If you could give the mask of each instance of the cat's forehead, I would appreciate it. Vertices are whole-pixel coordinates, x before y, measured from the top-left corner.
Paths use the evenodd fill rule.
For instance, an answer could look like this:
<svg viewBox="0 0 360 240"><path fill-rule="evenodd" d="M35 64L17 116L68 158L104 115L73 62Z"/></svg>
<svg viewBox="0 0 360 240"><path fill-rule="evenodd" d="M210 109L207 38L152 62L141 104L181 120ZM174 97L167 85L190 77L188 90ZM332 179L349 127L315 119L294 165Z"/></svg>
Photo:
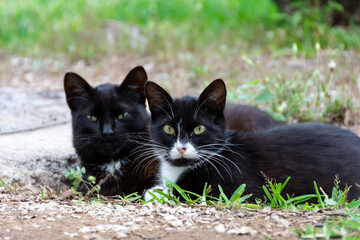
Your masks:
<svg viewBox="0 0 360 240"><path fill-rule="evenodd" d="M105 100L119 97L118 86L119 85L111 84L102 84L98 86L95 89L96 94L94 95L98 98L103 99Z"/></svg>
<svg viewBox="0 0 360 240"><path fill-rule="evenodd" d="M172 109L174 113L174 118L177 119L181 119L186 118L192 114L195 110L197 105L197 98L189 96L184 96L186 97L179 98L174 100L174 101L172 104Z"/></svg>
<svg viewBox="0 0 360 240"><path fill-rule="evenodd" d="M95 94L93 95L93 99L94 107L97 108L111 109L120 107L124 107L125 108L129 107L130 103L125 100L129 97L125 94L127 93L122 93L119 89L119 85L113 84L101 84L95 88Z"/></svg>
<svg viewBox="0 0 360 240"><path fill-rule="evenodd" d="M200 105L197 98L195 97L190 96L186 96L181 98L174 100L172 107L174 116L172 122L177 125L182 126L182 127L187 126L191 127L193 124L202 120L202 117L198 114L200 114L199 110L201 106Z"/></svg>

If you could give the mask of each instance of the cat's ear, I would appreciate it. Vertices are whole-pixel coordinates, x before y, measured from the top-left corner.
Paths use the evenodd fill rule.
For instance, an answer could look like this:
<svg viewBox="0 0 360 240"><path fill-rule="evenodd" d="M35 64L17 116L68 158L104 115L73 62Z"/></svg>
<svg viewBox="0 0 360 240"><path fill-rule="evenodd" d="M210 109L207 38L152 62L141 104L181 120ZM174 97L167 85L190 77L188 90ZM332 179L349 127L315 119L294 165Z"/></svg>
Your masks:
<svg viewBox="0 0 360 240"><path fill-rule="evenodd" d="M170 105L173 101L170 95L164 89L154 82L148 81L146 84L145 90L146 94L146 98L147 98L150 110L152 114L160 110L165 108L170 107Z"/></svg>
<svg viewBox="0 0 360 240"><path fill-rule="evenodd" d="M133 99L137 102L145 106L145 84L147 81L147 75L145 70L142 66L138 66L134 68L129 72L120 86L119 91L126 93L129 95L129 99Z"/></svg>
<svg viewBox="0 0 360 240"><path fill-rule="evenodd" d="M223 80L219 79L215 80L211 83L211 84L206 87L199 97L199 105L203 105L207 106L212 110L216 110L219 114L220 112L222 113L225 107L226 101L226 93L227 93L225 84Z"/></svg>
<svg viewBox="0 0 360 240"><path fill-rule="evenodd" d="M64 87L66 95L67 102L71 110L74 110L77 106L79 102L83 101L89 97L93 91L93 88L80 76L75 73L71 72L69 72L65 74L64 79Z"/></svg>

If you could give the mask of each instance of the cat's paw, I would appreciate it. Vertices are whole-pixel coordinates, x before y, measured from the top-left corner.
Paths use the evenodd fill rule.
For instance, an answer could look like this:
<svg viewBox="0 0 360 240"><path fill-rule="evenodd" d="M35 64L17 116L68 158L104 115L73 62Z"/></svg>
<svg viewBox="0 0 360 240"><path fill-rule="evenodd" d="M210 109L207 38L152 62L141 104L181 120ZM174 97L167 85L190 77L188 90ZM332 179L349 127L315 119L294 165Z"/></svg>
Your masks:
<svg viewBox="0 0 360 240"><path fill-rule="evenodd" d="M166 194L168 193L168 189L160 185L156 186L146 191L144 196L144 200L147 202L153 199L154 198L153 195L154 195L158 198L160 199L162 196L162 195L156 192L154 192L155 188L157 190L159 190L165 193Z"/></svg>

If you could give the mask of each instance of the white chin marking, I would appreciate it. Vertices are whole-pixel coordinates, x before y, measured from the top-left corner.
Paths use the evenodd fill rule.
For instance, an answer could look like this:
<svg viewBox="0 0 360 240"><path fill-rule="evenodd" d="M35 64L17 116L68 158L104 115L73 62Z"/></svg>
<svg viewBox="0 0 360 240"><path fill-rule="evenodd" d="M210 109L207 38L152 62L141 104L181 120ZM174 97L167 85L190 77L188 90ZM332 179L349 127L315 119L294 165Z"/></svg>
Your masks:
<svg viewBox="0 0 360 240"><path fill-rule="evenodd" d="M121 163L120 159L118 160L113 160L109 163L108 163L101 165L101 167L107 174L111 173L115 168L115 172L116 170L120 171L121 167Z"/></svg>
<svg viewBox="0 0 360 240"><path fill-rule="evenodd" d="M189 159L196 159L197 157L197 152L193 145L192 144L188 142L184 144L185 143L181 143L178 139L177 141L174 145L170 151L170 159L174 160L182 158ZM186 148L186 150L183 155L181 155L177 148Z"/></svg>

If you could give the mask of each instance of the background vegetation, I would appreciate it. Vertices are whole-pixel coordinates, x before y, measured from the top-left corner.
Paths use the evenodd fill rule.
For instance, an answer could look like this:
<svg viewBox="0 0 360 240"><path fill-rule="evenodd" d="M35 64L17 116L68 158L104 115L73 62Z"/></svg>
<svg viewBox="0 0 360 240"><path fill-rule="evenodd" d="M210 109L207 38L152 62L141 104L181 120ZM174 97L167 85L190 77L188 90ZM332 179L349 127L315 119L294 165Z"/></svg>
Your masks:
<svg viewBox="0 0 360 240"><path fill-rule="evenodd" d="M295 43L299 51L309 56L313 54L313 46L318 43L325 48L352 49L359 49L360 41L360 30L352 24L346 27L332 27L327 20L333 10L343 10L341 5L331 1L321 7L310 3L319 1L290 1L294 11L290 14L283 13L272 0L249 1L245 0L228 0L224 1L210 0L175 0L171 1L153 0L137 0L133 1L117 0L100 1L94 0L54 0L50 1L40 0L23 1L17 0L4 0L0 6L0 47L8 52L32 55L46 55L63 54L74 59L81 58L91 58L111 52L117 51L122 54L132 53L151 54L161 51L169 54L181 51L205 51L209 49L219 50L220 48L263 51L277 51L280 55Z"/></svg>
<svg viewBox="0 0 360 240"><path fill-rule="evenodd" d="M241 0L174 0L170 1L154 0L110 0L106 1L90 0L54 0L50 1L40 0L23 1L17 0L4 0L0 7L0 48L8 53L37 57L49 56L74 61L81 59L90 60L99 59L105 56L127 56L131 55L156 56L157 62L164 62L175 59L191 72L182 76L194 86L203 88L201 83L218 75L218 69L212 65L231 60L237 61L236 56L242 56L243 61L260 74L254 79L241 79L242 84L239 88L238 66L231 65L220 77L226 79L230 86L237 86L229 88L229 101L248 103L262 107L276 118L284 122L303 121L319 121L343 123L354 122L354 116L359 114L356 96L360 91L356 85L357 77L352 66L357 63L348 58L340 63L341 51L358 51L360 47L360 35L359 20L356 14L351 15L348 11L360 10L359 4L354 0L260 0L255 1ZM331 51L323 61L335 61L344 71L353 75L339 78L334 71L326 72L315 63L316 67L312 72L296 72L283 77L278 72L269 74L263 71L261 65L247 56L260 56L269 55L273 58L283 57L289 59L305 58L318 59L324 49ZM345 25L335 17L344 11L347 15ZM209 65L205 60L212 57L218 61ZM165 82L164 86L171 86L171 83ZM347 6L346 10L341 3Z"/></svg>

